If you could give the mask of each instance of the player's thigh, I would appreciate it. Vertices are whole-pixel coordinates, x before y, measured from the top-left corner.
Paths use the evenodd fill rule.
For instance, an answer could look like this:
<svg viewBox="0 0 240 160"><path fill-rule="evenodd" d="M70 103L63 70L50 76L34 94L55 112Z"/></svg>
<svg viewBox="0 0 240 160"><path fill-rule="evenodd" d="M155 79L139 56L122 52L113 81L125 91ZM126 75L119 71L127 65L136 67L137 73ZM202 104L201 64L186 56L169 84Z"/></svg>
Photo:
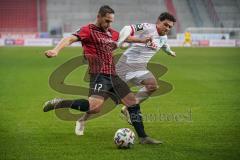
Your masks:
<svg viewBox="0 0 240 160"><path fill-rule="evenodd" d="M105 75L99 74L97 75L91 75L90 80L89 98L89 100L90 108L91 112L100 112L102 106L104 101L109 97L109 93L108 93L111 88L112 88L111 84L111 80L107 77Z"/></svg>
<svg viewBox="0 0 240 160"><path fill-rule="evenodd" d="M117 76L115 76L112 82L113 82L113 86L114 94L119 98L124 105L129 106L133 105L137 103L136 100L135 96L131 91L129 87L122 79Z"/></svg>
<svg viewBox="0 0 240 160"><path fill-rule="evenodd" d="M110 77L103 74L91 74L90 77L90 84L89 93L89 97L93 95L98 96L104 97L105 99L108 98L108 93L112 88L111 79Z"/></svg>
<svg viewBox="0 0 240 160"><path fill-rule="evenodd" d="M130 66L129 65L125 65L127 64L126 61L126 56L123 55L123 57L122 55L116 65L116 72L119 77L125 82L129 81L127 79L127 73L131 71L132 70Z"/></svg>

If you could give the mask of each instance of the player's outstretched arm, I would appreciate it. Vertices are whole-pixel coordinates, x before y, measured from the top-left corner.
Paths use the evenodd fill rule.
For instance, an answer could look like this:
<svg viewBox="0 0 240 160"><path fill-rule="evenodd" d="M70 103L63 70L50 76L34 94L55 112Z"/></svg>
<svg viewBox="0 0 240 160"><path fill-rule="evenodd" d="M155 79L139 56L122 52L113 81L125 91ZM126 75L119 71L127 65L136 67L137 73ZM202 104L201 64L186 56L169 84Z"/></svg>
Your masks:
<svg viewBox="0 0 240 160"><path fill-rule="evenodd" d="M71 35L71 36L63 38L62 39L55 47L54 49L45 51L44 54L45 52L46 57L51 58L57 56L58 54L63 48L68 46L77 41L78 41L78 37L77 37L73 35Z"/></svg>
<svg viewBox="0 0 240 160"><path fill-rule="evenodd" d="M131 36L129 36L125 41L125 42L132 43L145 43L152 42L152 38L150 37L139 38Z"/></svg>
<svg viewBox="0 0 240 160"><path fill-rule="evenodd" d="M162 47L163 51L169 55L174 56L172 57L176 57L176 53L175 52L171 50L170 46L166 43L166 45L165 43Z"/></svg>

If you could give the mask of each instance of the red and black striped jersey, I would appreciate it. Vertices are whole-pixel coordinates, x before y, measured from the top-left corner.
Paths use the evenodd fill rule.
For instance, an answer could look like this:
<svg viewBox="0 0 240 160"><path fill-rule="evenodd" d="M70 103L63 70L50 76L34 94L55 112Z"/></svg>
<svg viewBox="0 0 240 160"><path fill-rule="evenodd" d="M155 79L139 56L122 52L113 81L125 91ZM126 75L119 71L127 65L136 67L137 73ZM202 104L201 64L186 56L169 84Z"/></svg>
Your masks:
<svg viewBox="0 0 240 160"><path fill-rule="evenodd" d="M115 70L115 66L113 58L113 50L117 48L117 46L116 41L117 41L119 37L119 33L116 31L110 28L106 31L97 26L93 24L88 24L88 25L81 27L77 32L72 35L74 35L78 37L79 41L81 41L84 52L84 56L87 58L89 65L89 73L97 74L95 73L111 74L115 75L116 74Z"/></svg>

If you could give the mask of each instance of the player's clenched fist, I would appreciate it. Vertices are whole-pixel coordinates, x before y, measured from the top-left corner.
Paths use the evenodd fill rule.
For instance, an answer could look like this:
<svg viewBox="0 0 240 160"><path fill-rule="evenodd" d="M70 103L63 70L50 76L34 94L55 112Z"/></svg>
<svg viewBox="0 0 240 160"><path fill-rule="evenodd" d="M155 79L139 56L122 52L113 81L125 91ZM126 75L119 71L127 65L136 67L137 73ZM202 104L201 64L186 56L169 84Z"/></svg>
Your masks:
<svg viewBox="0 0 240 160"><path fill-rule="evenodd" d="M48 50L44 52L46 57L51 58L57 56L58 53L54 50Z"/></svg>

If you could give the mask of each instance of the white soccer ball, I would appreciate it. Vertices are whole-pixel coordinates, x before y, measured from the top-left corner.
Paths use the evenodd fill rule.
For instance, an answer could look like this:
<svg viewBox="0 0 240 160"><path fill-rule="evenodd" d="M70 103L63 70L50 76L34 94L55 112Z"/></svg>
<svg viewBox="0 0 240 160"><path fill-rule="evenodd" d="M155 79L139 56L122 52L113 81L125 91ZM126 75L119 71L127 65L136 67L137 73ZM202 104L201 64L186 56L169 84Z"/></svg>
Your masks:
<svg viewBox="0 0 240 160"><path fill-rule="evenodd" d="M135 135L133 131L132 131L128 128L120 128L122 129L118 129L115 134L114 138L114 142L118 148L131 148L134 144Z"/></svg>

